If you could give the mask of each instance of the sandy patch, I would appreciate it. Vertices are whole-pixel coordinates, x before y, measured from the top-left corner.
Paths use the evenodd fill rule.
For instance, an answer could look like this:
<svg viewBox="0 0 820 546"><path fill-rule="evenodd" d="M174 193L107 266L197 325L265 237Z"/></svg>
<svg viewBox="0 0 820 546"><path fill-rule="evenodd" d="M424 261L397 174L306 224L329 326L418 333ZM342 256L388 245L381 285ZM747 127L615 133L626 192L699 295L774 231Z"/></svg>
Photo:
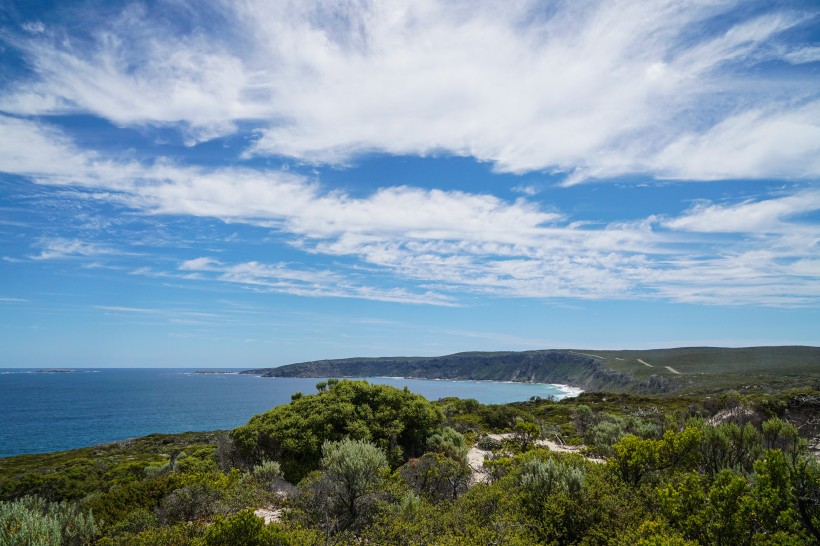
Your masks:
<svg viewBox="0 0 820 546"><path fill-rule="evenodd" d="M479 483L488 483L489 477L483 466L484 460L492 457L492 452L488 450L483 450L474 445L468 452L467 457L468 463L473 472L470 482L470 486ZM545 447L554 452L567 453L580 453L587 447L582 445L578 446L565 445L546 439L536 440L535 444L541 447ZM512 433L503 433L499 434L489 434L488 437L501 441L512 437ZM583 457L589 461L601 464L606 462L604 459L585 456Z"/></svg>
<svg viewBox="0 0 820 546"><path fill-rule="evenodd" d="M283 510L280 508L274 508L271 507L267 508L259 508L254 511L254 514L258 517L263 518L266 525L275 522L280 522L282 518L282 514Z"/></svg>

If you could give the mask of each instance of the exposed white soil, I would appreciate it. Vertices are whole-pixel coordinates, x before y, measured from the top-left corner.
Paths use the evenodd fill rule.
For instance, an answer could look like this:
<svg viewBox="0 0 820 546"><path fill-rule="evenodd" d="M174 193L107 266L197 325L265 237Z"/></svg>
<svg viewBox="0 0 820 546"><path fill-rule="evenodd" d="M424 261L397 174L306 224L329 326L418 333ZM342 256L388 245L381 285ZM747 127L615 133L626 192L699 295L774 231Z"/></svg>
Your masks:
<svg viewBox="0 0 820 546"><path fill-rule="evenodd" d="M723 409L708 419L707 421L710 425L715 426L732 421L739 422L744 422L750 420L755 416L755 412L749 408L741 407L735 407L737 408Z"/></svg>
<svg viewBox="0 0 820 546"><path fill-rule="evenodd" d="M654 366L648 363L643 360L639 359L637 359L638 362L646 366L651 368L654 367Z"/></svg>
<svg viewBox="0 0 820 546"><path fill-rule="evenodd" d="M254 511L254 514L258 517L263 518L266 525L275 522L280 522L282 518L282 514L283 510L280 508L267 507L269 508L259 508Z"/></svg>
<svg viewBox="0 0 820 546"><path fill-rule="evenodd" d="M670 366L665 366L665 368L673 374L682 375L681 372L677 371L677 370Z"/></svg>
<svg viewBox="0 0 820 546"><path fill-rule="evenodd" d="M467 456L468 462L473 472L470 484L485 483L489 482L489 477L483 467L483 462L493 454L488 450L483 450L474 445L468 452ZM566 453L579 453L586 447L582 445L574 446L563 445L553 441L545 439L541 439L534 442L539 446L548 448L550 451ZM501 441L512 437L512 433L504 433L500 434L490 434L488 437ZM597 463L606 463L604 459L584 456L587 460Z"/></svg>
<svg viewBox="0 0 820 546"><path fill-rule="evenodd" d="M607 360L604 357L597 355L585 353L574 351L567 351L569 352L580 355L586 356L603 360Z"/></svg>

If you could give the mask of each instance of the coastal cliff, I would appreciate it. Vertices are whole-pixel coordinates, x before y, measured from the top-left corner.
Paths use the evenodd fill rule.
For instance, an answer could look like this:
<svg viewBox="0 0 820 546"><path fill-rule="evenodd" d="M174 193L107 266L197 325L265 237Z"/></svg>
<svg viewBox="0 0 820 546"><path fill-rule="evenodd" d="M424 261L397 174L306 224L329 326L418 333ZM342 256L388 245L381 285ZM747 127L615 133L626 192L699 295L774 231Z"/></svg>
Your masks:
<svg viewBox="0 0 820 546"><path fill-rule="evenodd" d="M518 352L468 352L436 357L410 357L356 358L312 361L287 365L275 368L254 369L242 372L267 377L358 377L395 376L413 378L512 381L564 384L587 390L599 390L641 392L667 392L673 388L673 384L665 378L634 379L630 373L608 368L604 360L572 351L553 350Z"/></svg>

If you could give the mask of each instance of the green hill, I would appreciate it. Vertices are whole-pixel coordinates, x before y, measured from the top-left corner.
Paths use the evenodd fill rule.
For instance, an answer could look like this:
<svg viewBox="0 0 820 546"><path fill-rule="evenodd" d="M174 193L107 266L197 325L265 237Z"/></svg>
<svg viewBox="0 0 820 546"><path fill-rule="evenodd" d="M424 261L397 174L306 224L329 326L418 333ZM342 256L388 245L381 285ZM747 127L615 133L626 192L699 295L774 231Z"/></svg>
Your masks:
<svg viewBox="0 0 820 546"><path fill-rule="evenodd" d="M671 392L709 392L728 389L751 390L780 390L797 386L820 386L820 348L800 346L737 348L696 347L646 350L547 350L516 352L468 352L436 357L408 357L356 358L314 361L242 372L270 377L359 377L396 376L412 378L522 381L566 384L589 390L654 393Z"/></svg>

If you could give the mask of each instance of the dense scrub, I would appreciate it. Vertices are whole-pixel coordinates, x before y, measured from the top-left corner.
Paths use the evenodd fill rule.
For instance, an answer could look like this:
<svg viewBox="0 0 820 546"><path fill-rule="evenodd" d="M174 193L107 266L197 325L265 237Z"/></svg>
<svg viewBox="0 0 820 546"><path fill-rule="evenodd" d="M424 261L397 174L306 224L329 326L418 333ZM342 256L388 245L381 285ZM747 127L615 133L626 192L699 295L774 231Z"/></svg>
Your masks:
<svg viewBox="0 0 820 546"><path fill-rule="evenodd" d="M471 400L446 399L432 404L409 392L357 381L329 381L314 395L295 395L292 402L252 419L232 432L150 437L121 444L46 455L0 459L0 545L168 545L177 546L352 544L460 545L464 544L773 545L820 544L820 465L810 452L806 436L817 436L820 393L808 391L748 396L730 393L714 398L651 397L597 393L559 402L542 400L490 407ZM490 453L479 484L468 463L467 449L476 443ZM583 446L574 453L553 452L543 448L541 440ZM252 511L263 506L277 513L280 521L267 524ZM508 432L501 438L485 434Z"/></svg>
<svg viewBox="0 0 820 546"><path fill-rule="evenodd" d="M263 459L274 459L280 462L286 478L296 482L318 466L324 441L337 441L347 438L372 442L383 451L394 468L410 457L421 454L427 439L441 424L443 418L441 412L420 395L384 385L371 385L364 381L331 381L330 388L324 383L318 384L319 394L312 396L296 396L290 404L279 406L263 414L253 417L247 424L232 431L231 435L240 461L255 463Z"/></svg>

